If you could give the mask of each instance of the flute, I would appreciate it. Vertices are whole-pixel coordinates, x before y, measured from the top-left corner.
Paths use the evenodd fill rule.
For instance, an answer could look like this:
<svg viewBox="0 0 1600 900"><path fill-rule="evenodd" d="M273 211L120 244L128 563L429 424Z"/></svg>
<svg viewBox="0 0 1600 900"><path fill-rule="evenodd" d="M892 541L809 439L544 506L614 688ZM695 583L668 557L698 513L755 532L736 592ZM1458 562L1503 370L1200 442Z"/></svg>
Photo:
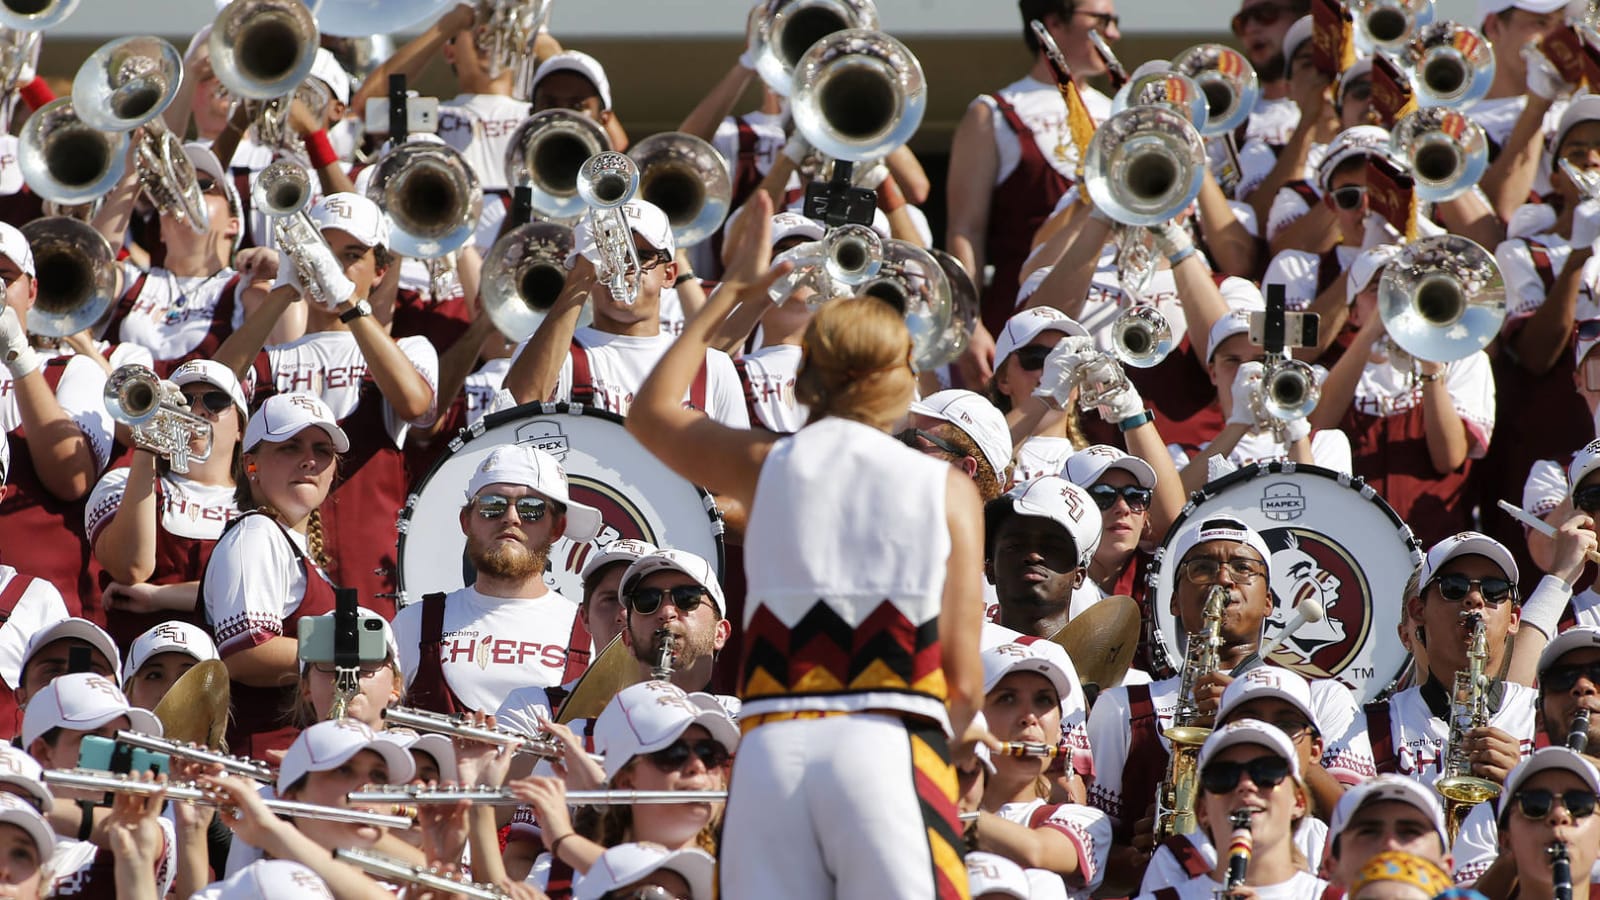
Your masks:
<svg viewBox="0 0 1600 900"><path fill-rule="evenodd" d="M346 798L349 803L408 805L443 804L463 801L490 806L518 806L526 803L506 789L489 786L429 788L401 785L397 786L371 787L349 793ZM589 790L567 791L566 798L569 806L662 805L707 802L726 802L727 790L623 790Z"/></svg>
<svg viewBox="0 0 1600 900"><path fill-rule="evenodd" d="M382 879L403 882L477 900L502 900L510 895L491 885L464 881L433 869L409 865L401 861L365 850L337 848L332 852L335 859L350 864Z"/></svg>
<svg viewBox="0 0 1600 900"><path fill-rule="evenodd" d="M46 783L64 788L151 796L165 790L166 799L220 808L228 805L208 790L188 782L157 783L131 780L124 777L80 770L46 770L43 774ZM275 799L265 799L264 803L272 813L285 817L408 830L414 824L409 817L391 815Z"/></svg>
<svg viewBox="0 0 1600 900"><path fill-rule="evenodd" d="M1555 900L1573 900L1573 887L1569 853L1565 844L1559 841L1547 846L1546 852L1552 866L1553 896Z"/></svg>
<svg viewBox="0 0 1600 900"><path fill-rule="evenodd" d="M1588 747L1591 711L1586 707L1580 707L1574 715L1566 741L1566 746L1575 752L1584 753Z"/></svg>
<svg viewBox="0 0 1600 900"><path fill-rule="evenodd" d="M535 738L506 729L489 728L473 725L463 717L452 716L406 707L391 707L383 711L382 715L386 722L419 731L438 734L511 748L514 753L524 753L548 760L564 759L564 747L555 736L547 734ZM588 755L597 762L603 762L603 757L595 754Z"/></svg>
<svg viewBox="0 0 1600 900"><path fill-rule="evenodd" d="M1498 501L1498 505L1502 510L1522 524L1548 538L1554 539L1557 529L1543 520L1503 499ZM1591 550L1586 552L1588 560L1600 564L1600 551Z"/></svg>
<svg viewBox="0 0 1600 900"><path fill-rule="evenodd" d="M269 784L276 783L276 772L273 767L264 762L244 757L232 756L213 751L195 744L187 744L141 733L123 730L116 733L116 740L131 746L164 753L173 758L205 764L220 765L225 772Z"/></svg>

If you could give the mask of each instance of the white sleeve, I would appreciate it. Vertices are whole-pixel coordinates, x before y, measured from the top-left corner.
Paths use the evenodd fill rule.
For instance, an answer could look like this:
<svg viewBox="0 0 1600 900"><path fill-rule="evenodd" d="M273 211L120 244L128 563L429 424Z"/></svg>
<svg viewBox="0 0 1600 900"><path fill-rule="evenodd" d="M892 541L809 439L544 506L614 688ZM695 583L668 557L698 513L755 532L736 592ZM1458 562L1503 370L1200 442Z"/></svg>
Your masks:
<svg viewBox="0 0 1600 900"><path fill-rule="evenodd" d="M74 356L68 362L55 394L66 415L76 423L88 442L96 458L97 470L103 469L109 463L114 431L114 422L107 411L104 400L104 388L108 375L96 360L81 356Z"/></svg>
<svg viewBox="0 0 1600 900"><path fill-rule="evenodd" d="M740 380L731 359L726 353L715 350L707 350L707 412L710 417L725 425L735 428L748 429L750 424Z"/></svg>
<svg viewBox="0 0 1600 900"><path fill-rule="evenodd" d="M541 717L546 720L553 720L554 716L548 692L545 688L534 686L515 689L509 694L495 714L498 725L531 737L538 736L542 732Z"/></svg>
<svg viewBox="0 0 1600 900"><path fill-rule="evenodd" d="M1357 784L1376 775L1369 739L1365 730L1366 722L1351 691L1343 685L1331 680L1320 679L1311 681L1311 692L1317 727L1322 736L1325 748L1320 763L1336 780L1348 786Z"/></svg>
<svg viewBox="0 0 1600 900"><path fill-rule="evenodd" d="M107 472L97 483L91 492L85 507L84 518L85 532L92 547L98 536L100 529L110 522L119 508L125 492L130 471L128 467L118 467Z"/></svg>
<svg viewBox="0 0 1600 900"><path fill-rule="evenodd" d="M391 624L399 652L398 660L408 688L414 679L417 671L419 657L420 621L423 602L414 602L401 609L396 615Z"/></svg>
<svg viewBox="0 0 1600 900"><path fill-rule="evenodd" d="M1341 430L1335 428L1318 430L1311 438L1313 461L1316 465L1341 473L1353 473L1353 452L1347 435Z"/></svg>
<svg viewBox="0 0 1600 900"><path fill-rule="evenodd" d="M1187 450L1180 445L1173 443L1167 445L1167 449L1175 467L1180 471L1189 464L1190 458Z"/></svg>
<svg viewBox="0 0 1600 900"><path fill-rule="evenodd" d="M1452 849L1454 865L1452 873L1455 882L1460 885L1471 885L1486 871L1499 855L1498 832L1493 803L1481 803L1471 809L1462 824Z"/></svg>
<svg viewBox="0 0 1600 900"><path fill-rule="evenodd" d="M1055 807L1042 823L1040 827L1050 827L1066 835L1077 849L1079 858L1079 872L1070 885L1072 893L1086 896L1094 891L1103 880L1108 853L1113 840L1111 820L1102 811L1078 804L1066 803Z"/></svg>
<svg viewBox="0 0 1600 900"><path fill-rule="evenodd" d="M1282 284L1285 288L1287 309L1294 311L1304 310L1314 301L1320 266L1320 257L1303 251L1287 250L1279 253L1270 261L1261 281L1263 296L1270 284Z"/></svg>
<svg viewBox="0 0 1600 900"><path fill-rule="evenodd" d="M69 614L59 590L48 580L34 577L9 616L0 627L0 676L12 690L20 685L23 655L32 637L48 626L69 618ZM11 578L23 577L12 571ZM10 567L0 567L1 571Z"/></svg>
<svg viewBox="0 0 1600 900"><path fill-rule="evenodd" d="M1463 420L1470 441L1469 458L1481 459L1487 451L1495 425L1495 385L1491 368L1487 355L1478 351L1463 359L1448 364L1445 383L1454 407Z"/></svg>
<svg viewBox="0 0 1600 900"><path fill-rule="evenodd" d="M1144 811L1124 811L1120 785L1131 741L1131 715L1126 687L1117 687L1101 693L1088 716L1087 730L1095 761L1095 777L1089 793L1090 804L1106 813L1114 824L1133 823Z"/></svg>
<svg viewBox="0 0 1600 900"><path fill-rule="evenodd" d="M1237 201L1228 201L1229 206L1241 226L1253 237L1259 238L1261 225L1254 209L1245 203Z"/></svg>
<svg viewBox="0 0 1600 900"><path fill-rule="evenodd" d="M1309 204L1298 192L1288 187L1281 187L1274 197L1267 217L1266 233L1269 240L1273 239L1289 225L1309 211Z"/></svg>
<svg viewBox="0 0 1600 900"><path fill-rule="evenodd" d="M1565 470L1553 460L1540 460L1533 463L1525 481L1521 504L1523 509L1541 518L1553 510L1565 499L1568 489L1568 480Z"/></svg>
<svg viewBox="0 0 1600 900"><path fill-rule="evenodd" d="M291 598L291 570L298 568L299 563L278 525L263 516L249 516L228 529L215 546L205 571L203 581L207 619L212 623L220 655L224 657L283 635L282 622L291 606L292 599L297 606L299 598Z"/></svg>
<svg viewBox="0 0 1600 900"><path fill-rule="evenodd" d="M385 425L391 436L399 435L396 439L397 446L403 442L405 426L425 427L433 423L439 407L437 392L439 364L437 351L424 336L408 336L398 339L396 343L428 385L433 397L427 412L419 418L410 420L399 420L395 415L392 407L386 400L384 404Z"/></svg>
<svg viewBox="0 0 1600 900"><path fill-rule="evenodd" d="M1534 264L1527 243L1521 239L1511 239L1501 243L1495 250L1495 257L1505 282L1507 321L1533 314L1543 303L1546 296L1546 288Z"/></svg>

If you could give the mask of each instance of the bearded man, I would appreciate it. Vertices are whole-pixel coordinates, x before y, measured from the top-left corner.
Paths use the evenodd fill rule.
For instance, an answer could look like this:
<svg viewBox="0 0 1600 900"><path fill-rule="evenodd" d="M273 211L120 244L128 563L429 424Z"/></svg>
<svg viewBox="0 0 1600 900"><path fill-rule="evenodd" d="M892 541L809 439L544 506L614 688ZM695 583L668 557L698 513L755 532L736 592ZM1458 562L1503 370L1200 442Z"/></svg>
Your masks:
<svg viewBox="0 0 1600 900"><path fill-rule="evenodd" d="M497 447L482 462L471 478L460 520L475 577L469 585L449 594L430 594L399 612L394 621L409 705L439 712L496 711L514 689L530 686L554 687L571 681L587 668L592 643L576 602L550 589L543 580L550 548L561 537L580 543L594 539L601 525L600 511L570 499L564 468L548 453L523 444Z"/></svg>

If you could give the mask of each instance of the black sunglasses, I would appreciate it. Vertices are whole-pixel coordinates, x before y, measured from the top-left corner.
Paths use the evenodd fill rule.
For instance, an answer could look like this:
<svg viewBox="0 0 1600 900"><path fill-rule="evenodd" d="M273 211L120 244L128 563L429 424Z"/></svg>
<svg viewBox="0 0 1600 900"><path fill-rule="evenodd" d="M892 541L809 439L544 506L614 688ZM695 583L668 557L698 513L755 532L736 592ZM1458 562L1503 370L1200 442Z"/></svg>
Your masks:
<svg viewBox="0 0 1600 900"><path fill-rule="evenodd" d="M1573 493L1573 500L1574 506L1587 512L1593 513L1600 509L1600 485L1590 485L1576 489Z"/></svg>
<svg viewBox="0 0 1600 900"><path fill-rule="evenodd" d="M1478 589L1486 605L1497 606L1512 597L1515 587L1511 582L1503 578L1492 577L1481 579L1472 579L1457 572L1438 576L1432 583L1437 586L1441 597L1448 602L1462 602L1474 588Z"/></svg>
<svg viewBox="0 0 1600 900"><path fill-rule="evenodd" d="M1052 348L1043 346L1031 345L1018 348L1013 354L1017 359L1020 367L1025 370L1032 371L1042 370Z"/></svg>
<svg viewBox="0 0 1600 900"><path fill-rule="evenodd" d="M625 594L625 602L635 612L645 615L653 614L658 610L664 599L670 597L674 606L681 612L688 613L697 609L708 596L708 590L698 585L678 585L670 588L637 588Z"/></svg>
<svg viewBox="0 0 1600 900"><path fill-rule="evenodd" d="M1088 488L1088 492L1100 510L1105 511L1112 509L1120 496L1131 511L1140 512L1148 509L1152 498L1153 490L1136 485L1128 485L1120 487L1104 484L1097 484Z"/></svg>
<svg viewBox="0 0 1600 900"><path fill-rule="evenodd" d="M201 393L186 393L191 409L197 408L197 404L214 414L221 414L233 405L233 399L227 392L219 390L211 390Z"/></svg>
<svg viewBox="0 0 1600 900"><path fill-rule="evenodd" d="M927 448L923 447L918 441L925 441L934 448L944 453L960 458L967 456L966 452L949 441L921 429L909 428L900 432L896 437L905 445L920 452L925 452Z"/></svg>
<svg viewBox="0 0 1600 900"><path fill-rule="evenodd" d="M1211 762L1200 774L1202 789L1213 794L1225 794L1234 790L1239 784L1243 775L1248 774L1253 784L1263 790L1270 790L1285 780L1290 773L1290 763L1277 755L1265 755L1243 762Z"/></svg>
<svg viewBox="0 0 1600 900"><path fill-rule="evenodd" d="M1580 677L1586 678L1593 684L1600 686L1600 660L1587 663L1554 665L1539 675L1540 685L1547 691L1564 692L1572 689Z"/></svg>
<svg viewBox="0 0 1600 900"><path fill-rule="evenodd" d="M496 494L488 494L474 498L478 513L483 519L492 520L502 518L513 504L510 498ZM518 518L525 522L536 522L543 518L550 506L543 498L532 496L524 496L515 499L514 505Z"/></svg>
<svg viewBox="0 0 1600 900"><path fill-rule="evenodd" d="M693 757L697 757L707 769L721 768L728 762L729 754L726 748L716 740L707 740L691 742L681 739L662 749L649 754L649 758L660 769L667 772L679 770Z"/></svg>
<svg viewBox="0 0 1600 900"><path fill-rule="evenodd" d="M1559 799L1562 805L1574 819L1583 819L1593 814L1596 808L1597 798L1594 792L1583 789L1571 789L1558 794L1547 789L1537 789L1529 788L1519 791L1514 798L1518 809L1524 817L1537 820L1545 818L1551 810L1554 801Z"/></svg>
<svg viewBox="0 0 1600 900"><path fill-rule="evenodd" d="M1357 209L1366 193L1366 188L1362 186L1348 185L1332 190L1331 195L1336 206L1340 209L1347 211Z"/></svg>
<svg viewBox="0 0 1600 900"><path fill-rule="evenodd" d="M196 185L202 193L210 192L217 186L217 182L215 178L207 174L201 173L197 173L196 178Z"/></svg>

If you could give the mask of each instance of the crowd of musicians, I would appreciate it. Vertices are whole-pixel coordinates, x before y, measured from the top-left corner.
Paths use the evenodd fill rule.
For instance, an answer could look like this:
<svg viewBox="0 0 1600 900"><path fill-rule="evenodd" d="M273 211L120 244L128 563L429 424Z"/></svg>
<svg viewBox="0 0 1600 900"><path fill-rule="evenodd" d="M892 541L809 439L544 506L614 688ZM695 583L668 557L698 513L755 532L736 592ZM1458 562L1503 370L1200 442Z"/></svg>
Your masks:
<svg viewBox="0 0 1600 900"><path fill-rule="evenodd" d="M1588 900L1599 880L1600 545L1600 9L1583 0L1474 0L1471 21L1450 22L1424 0L1238 0L1227 41L1124 67L1116 0L1018 0L1016 52L986 62L1021 77L971 101L953 135L938 235L921 209L933 187L910 146L926 107L926 73L866 0L761 0L749 13L747 47L672 132L639 141L601 63L549 31L549 0L383 0L233 0L183 48L156 37L118 38L59 79L48 33L78 2L0 0L0 283L0 896L159 898L992 898ZM464 446L461 429L554 410L598 410L717 509L725 554L627 537L545 431ZM1318 535L1374 530L1303 496L1296 472L1326 480L1397 523L1401 566L1355 551L1337 571L1315 557ZM399 514L447 470L459 560ZM1251 514L1204 503L1236 472L1284 475ZM460 576L455 590L408 595L403 556ZM441 57L461 93L441 102L404 87Z"/></svg>

